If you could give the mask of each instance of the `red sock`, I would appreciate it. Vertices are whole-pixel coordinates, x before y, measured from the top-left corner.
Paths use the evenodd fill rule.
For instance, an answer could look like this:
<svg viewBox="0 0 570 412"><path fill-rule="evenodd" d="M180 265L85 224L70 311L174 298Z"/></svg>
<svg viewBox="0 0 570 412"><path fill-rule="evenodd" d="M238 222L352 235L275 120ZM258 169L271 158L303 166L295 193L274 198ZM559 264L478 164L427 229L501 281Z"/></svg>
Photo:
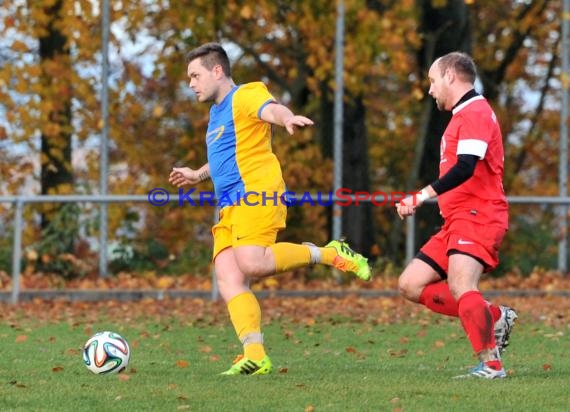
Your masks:
<svg viewBox="0 0 570 412"><path fill-rule="evenodd" d="M425 287L422 292L419 299L419 303L425 306L429 309L437 313L453 317L459 317L457 302L451 294L448 283L443 281L430 284ZM487 302L493 318L493 322L495 322L501 317L501 312L500 307L489 302Z"/></svg>
<svg viewBox="0 0 570 412"><path fill-rule="evenodd" d="M501 361L499 360L495 360L491 361L486 361L485 364L491 368L495 370L499 370L502 369L503 366Z"/></svg>
<svg viewBox="0 0 570 412"><path fill-rule="evenodd" d="M496 344L494 334L494 323L492 314L488 304L484 299L482 295L479 291L470 291L463 294L458 301L458 311L460 320L475 353L481 352L482 350L495 348Z"/></svg>
<svg viewBox="0 0 570 412"><path fill-rule="evenodd" d="M434 312L449 316L455 317L459 317L457 301L452 296L447 282L440 281L442 282L433 283L426 286L420 295L419 302Z"/></svg>
<svg viewBox="0 0 570 412"><path fill-rule="evenodd" d="M494 324L501 316L501 311L499 307L500 306L495 305L490 302L487 301L487 303L491 312Z"/></svg>

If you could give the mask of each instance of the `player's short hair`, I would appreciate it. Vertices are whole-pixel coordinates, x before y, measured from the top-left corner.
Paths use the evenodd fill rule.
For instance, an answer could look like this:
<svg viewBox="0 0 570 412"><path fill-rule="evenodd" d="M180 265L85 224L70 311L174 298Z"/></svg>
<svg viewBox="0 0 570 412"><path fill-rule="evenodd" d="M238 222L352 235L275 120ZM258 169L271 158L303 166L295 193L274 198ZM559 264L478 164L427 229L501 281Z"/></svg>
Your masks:
<svg viewBox="0 0 570 412"><path fill-rule="evenodd" d="M226 52L219 43L210 42L202 45L190 51L186 57L188 64L194 60L200 58L203 66L210 70L212 70L214 66L221 65L223 72L227 77L231 77L231 66Z"/></svg>
<svg viewBox="0 0 570 412"><path fill-rule="evenodd" d="M452 68L459 75L462 80L472 83L476 81L477 71L476 66L472 58L468 54L461 52L452 52L438 58L438 66L442 75L444 74L447 69Z"/></svg>

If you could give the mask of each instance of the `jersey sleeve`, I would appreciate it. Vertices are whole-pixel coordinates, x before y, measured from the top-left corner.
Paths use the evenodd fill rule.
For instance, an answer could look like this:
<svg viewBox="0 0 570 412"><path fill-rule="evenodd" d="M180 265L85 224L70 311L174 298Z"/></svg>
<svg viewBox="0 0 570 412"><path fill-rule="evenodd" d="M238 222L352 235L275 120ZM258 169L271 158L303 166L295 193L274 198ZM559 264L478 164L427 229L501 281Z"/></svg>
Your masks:
<svg viewBox="0 0 570 412"><path fill-rule="evenodd" d="M492 120L487 117L489 116L487 113L479 115L481 113L473 112L462 116L457 149L457 155L472 155L476 156L480 159L484 159L486 154L489 143L494 134ZM494 113L490 113L494 116Z"/></svg>
<svg viewBox="0 0 570 412"><path fill-rule="evenodd" d="M240 87L239 92L236 96L239 100L236 104L246 117L250 118L254 117L259 119L261 112L266 105L277 101L268 90L265 84L261 82L253 82L245 84Z"/></svg>

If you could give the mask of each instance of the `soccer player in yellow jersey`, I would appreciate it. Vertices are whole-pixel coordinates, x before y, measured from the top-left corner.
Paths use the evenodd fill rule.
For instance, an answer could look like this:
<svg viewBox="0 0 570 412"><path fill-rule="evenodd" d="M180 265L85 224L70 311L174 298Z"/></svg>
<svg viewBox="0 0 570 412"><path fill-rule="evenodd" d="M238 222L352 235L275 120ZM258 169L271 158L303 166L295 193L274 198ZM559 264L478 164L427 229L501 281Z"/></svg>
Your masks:
<svg viewBox="0 0 570 412"><path fill-rule="evenodd" d="M285 228L287 209L281 200L286 189L282 176L280 164L271 147L272 125L282 126L291 134L299 127L311 126L314 122L306 117L294 114L285 106L276 102L263 83L258 82L236 85L232 79L229 59L224 49L218 43L207 43L191 51L187 56L189 85L196 95L199 102L212 102L206 137L208 163L195 170L188 167L173 168L168 180L177 187L192 185L211 178L221 208L219 223L212 228L214 240L213 260L220 293L227 305L231 321L245 351L223 375L257 375L270 373L272 369L271 361L265 351L261 329L261 310L257 299L249 288L249 279L266 276L313 264L323 264L354 273L361 279L369 280L371 275L367 259L351 250L345 242L334 240L322 248L311 244L276 243L277 232Z"/></svg>

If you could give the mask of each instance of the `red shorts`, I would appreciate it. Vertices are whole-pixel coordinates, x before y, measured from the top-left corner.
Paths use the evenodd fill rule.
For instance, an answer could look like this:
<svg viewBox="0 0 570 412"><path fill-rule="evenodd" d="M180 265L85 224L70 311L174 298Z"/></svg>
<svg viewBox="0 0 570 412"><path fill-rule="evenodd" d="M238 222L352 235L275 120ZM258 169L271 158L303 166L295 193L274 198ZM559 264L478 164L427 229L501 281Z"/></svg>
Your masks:
<svg viewBox="0 0 570 412"><path fill-rule="evenodd" d="M460 219L448 223L446 222L440 231L430 238L426 244L420 250L420 260L422 254L427 257L433 262L425 262L431 265L436 264L440 268L434 268L441 275L446 274L448 270L448 264L449 256L456 253L466 254L474 258L484 266L484 272L490 271L498 265L499 261L499 249L507 230L502 228L483 225L467 220Z"/></svg>

